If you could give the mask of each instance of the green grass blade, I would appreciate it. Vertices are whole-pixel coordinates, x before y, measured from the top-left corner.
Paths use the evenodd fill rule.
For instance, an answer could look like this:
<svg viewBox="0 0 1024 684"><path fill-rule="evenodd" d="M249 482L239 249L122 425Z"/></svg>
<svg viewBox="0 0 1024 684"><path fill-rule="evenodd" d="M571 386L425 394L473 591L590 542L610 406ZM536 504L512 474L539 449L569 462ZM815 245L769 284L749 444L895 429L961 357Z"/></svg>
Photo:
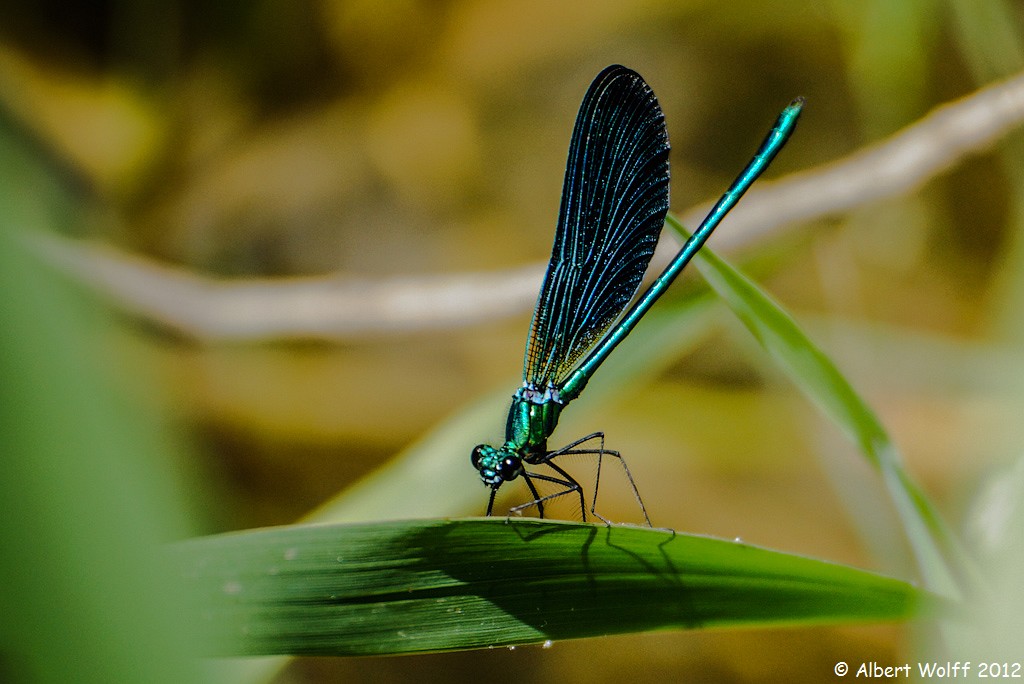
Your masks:
<svg viewBox="0 0 1024 684"><path fill-rule="evenodd" d="M956 542L927 498L903 469L898 451L878 418L831 361L798 326L792 317L752 282L705 247L697 256L694 263L711 286L724 300L766 350L803 392L823 410L859 448L862 454L879 472L899 515L916 557L917 564L925 585L934 592L956 597L959 593L954 576L940 547L953 554L964 564ZM688 234L678 220L670 216L667 223L685 238Z"/></svg>
<svg viewBox="0 0 1024 684"><path fill-rule="evenodd" d="M903 620L915 617L930 601L909 583L853 568L729 541L636 527L612 527L523 519L504 520L491 518L280 527L197 539L175 545L173 555L196 594L198 622L210 632L208 642L221 655L315 654L326 655L386 655L490 647L660 629L748 625L812 624Z"/></svg>

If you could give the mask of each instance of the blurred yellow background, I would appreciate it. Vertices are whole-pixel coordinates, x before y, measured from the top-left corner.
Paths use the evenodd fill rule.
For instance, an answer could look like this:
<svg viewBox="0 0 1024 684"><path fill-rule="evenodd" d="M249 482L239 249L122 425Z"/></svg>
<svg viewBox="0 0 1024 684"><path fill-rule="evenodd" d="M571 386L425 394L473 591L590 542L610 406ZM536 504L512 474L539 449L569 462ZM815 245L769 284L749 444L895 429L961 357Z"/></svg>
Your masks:
<svg viewBox="0 0 1024 684"><path fill-rule="evenodd" d="M601 67L620 62L642 73L665 109L672 146L672 207L676 212L718 196L753 153L778 111L798 94L809 99L800 127L767 176L773 178L834 160L895 133L934 109L1022 68L1022 5L998 0L823 1L451 2L404 1L171 3L7 3L0 11L0 105L81 202L58 233L115 249L116 259L135 259L157 284L170 273L274 287L332 275L350 288L542 265L549 254L569 137L580 98ZM1021 134L1011 134L914 191L753 239L727 254L784 304L868 399L903 451L911 471L955 528L973 535L971 510L984 480L1020 454L1021 357L1024 260L1020 245L1024 166ZM455 325L234 338L183 331L132 310L105 337L111 371L131 398L161 416L180 438L182 464L203 487L194 502L197 531L210 532L294 522L456 414L494 392L510 395L518 384L532 296L512 311ZM715 323L646 381L629 385L577 419L588 392L565 413L556 444L599 429L626 457L655 524L733 538L909 577L908 555L875 477L833 426L776 371L745 330L720 307ZM553 648L380 659L302 659L280 675L279 681L588 681L823 681L836 660L897 662L913 650L909 629L885 626L667 633L554 644ZM451 456L465 473L451 488L477 488L478 506L434 515L482 514L487 496L467 461L474 443L500 440L506 415L501 408ZM602 491L606 513L623 520L635 514L628 489ZM691 276L675 295L698 287Z"/></svg>

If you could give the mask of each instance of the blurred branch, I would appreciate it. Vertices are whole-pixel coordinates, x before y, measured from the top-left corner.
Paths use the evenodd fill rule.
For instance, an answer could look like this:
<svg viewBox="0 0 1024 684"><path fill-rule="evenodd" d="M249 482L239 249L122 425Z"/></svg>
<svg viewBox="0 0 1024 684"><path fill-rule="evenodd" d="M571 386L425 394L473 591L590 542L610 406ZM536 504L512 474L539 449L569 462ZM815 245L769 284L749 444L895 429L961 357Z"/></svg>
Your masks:
<svg viewBox="0 0 1024 684"><path fill-rule="evenodd" d="M51 235L32 235L33 246L62 269L109 297L115 304L132 313L203 340L290 338L346 338L369 334L439 328L478 323L527 310L534 301L543 270L542 264L503 271L369 280L338 276L222 281L120 251ZM1024 75L1019 75L942 106L890 138L837 161L756 187L728 217L729 228L715 238L717 248L729 249L759 241L783 228L913 190L974 152L981 151L1024 121ZM700 222L710 204L685 211L682 221L690 226Z"/></svg>
<svg viewBox="0 0 1024 684"><path fill-rule="evenodd" d="M31 235L33 246L58 267L110 297L117 305L134 314L203 340L228 340L282 338L344 338L367 334L449 327L504 317L526 309L536 297L542 267L532 266L495 272L452 274L372 280L335 275L294 278L217 280L182 268L168 266L111 247L75 241L49 234Z"/></svg>
<svg viewBox="0 0 1024 684"><path fill-rule="evenodd" d="M842 159L808 170L792 174L779 181L758 184L728 216L729 229L716 236L715 244L719 251L754 242L784 226L839 213L874 201L910 192L949 169L972 153L982 151L1024 122L1024 72L1011 78L983 88L964 98L938 107L918 121L879 143L869 146ZM685 225L696 225L710 208L710 203L682 216ZM805 117L812 112L813 102L809 102Z"/></svg>

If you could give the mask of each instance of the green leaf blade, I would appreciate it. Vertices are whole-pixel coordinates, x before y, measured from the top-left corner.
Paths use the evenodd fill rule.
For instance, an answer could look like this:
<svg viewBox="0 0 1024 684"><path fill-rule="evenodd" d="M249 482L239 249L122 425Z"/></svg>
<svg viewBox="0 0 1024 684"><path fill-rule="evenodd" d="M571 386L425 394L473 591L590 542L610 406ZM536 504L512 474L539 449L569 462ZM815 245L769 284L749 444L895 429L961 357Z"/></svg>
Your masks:
<svg viewBox="0 0 1024 684"><path fill-rule="evenodd" d="M964 574L968 563L957 542L929 501L905 471L898 450L878 418L834 364L799 327L794 319L751 281L705 247L696 257L694 262L706 280L798 387L830 417L837 426L857 444L863 456L878 470L898 512L916 557L921 576L930 590L952 597L960 595L956 572L949 566L949 558L955 559ZM684 237L689 235L680 222L670 215L666 222Z"/></svg>
<svg viewBox="0 0 1024 684"><path fill-rule="evenodd" d="M215 652L224 655L316 654L323 655L381 655L492 647L653 630L722 626L903 620L915 616L926 599L910 584L853 568L723 540L634 527L611 527L532 520L465 519L284 527L193 540L175 546L173 554L196 593L197 610Z"/></svg>

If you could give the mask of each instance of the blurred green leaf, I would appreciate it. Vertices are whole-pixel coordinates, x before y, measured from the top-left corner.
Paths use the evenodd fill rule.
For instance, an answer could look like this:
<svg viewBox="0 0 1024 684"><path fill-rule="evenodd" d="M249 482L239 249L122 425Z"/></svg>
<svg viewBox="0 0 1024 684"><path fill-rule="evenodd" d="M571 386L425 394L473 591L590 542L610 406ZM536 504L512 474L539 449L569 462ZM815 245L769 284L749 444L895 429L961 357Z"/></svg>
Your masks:
<svg viewBox="0 0 1024 684"><path fill-rule="evenodd" d="M1006 467L993 473L983 485L975 501L969 521L979 555L984 558L984 572L987 582L986 591L976 596L971 606L974 623L978 628L966 633L960 644L965 652L975 654L978 661L999 662L1019 648L1020 636L1024 631L1024 598L1019 590L1020 580L1020 568L1024 566L1024 458L1018 458Z"/></svg>
<svg viewBox="0 0 1024 684"><path fill-rule="evenodd" d="M23 132L0 112L0 451L3 455L0 576L0 651L0 680L22 682L204 682L208 673L194 655L192 638L180 620L177 586L157 558L162 544L188 533L167 445L159 425L115 389L109 370L120 361L101 343L107 318L24 248L23 234L30 230L50 230L83 209L55 177Z"/></svg>

